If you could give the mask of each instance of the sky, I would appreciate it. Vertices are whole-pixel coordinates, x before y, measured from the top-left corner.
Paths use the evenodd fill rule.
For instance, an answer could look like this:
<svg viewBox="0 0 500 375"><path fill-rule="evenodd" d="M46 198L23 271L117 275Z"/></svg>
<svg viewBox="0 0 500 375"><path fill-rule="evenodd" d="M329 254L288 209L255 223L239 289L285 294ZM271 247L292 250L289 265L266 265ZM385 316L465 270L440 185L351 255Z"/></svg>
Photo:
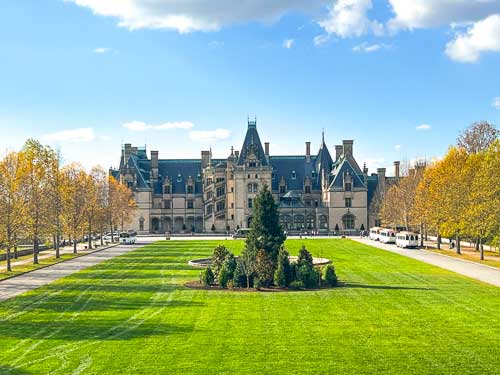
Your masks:
<svg viewBox="0 0 500 375"><path fill-rule="evenodd" d="M372 173L378 167L391 168L393 160L441 157L455 140L459 132L475 121L485 120L498 124L500 117L500 0L251 0L244 2L229 0L6 0L0 6L0 148L3 152L20 148L27 138L35 138L60 150L66 163L77 161L88 167L98 164L106 168L118 165L122 143L127 143L160 151L160 158L199 158L201 149L212 148L214 157L228 157L231 146L241 147L249 118L256 118L261 140L270 142L271 155L305 154L305 141L311 141L314 153L319 148L322 130L331 152L344 139L354 139L354 154L360 165L366 162Z"/></svg>

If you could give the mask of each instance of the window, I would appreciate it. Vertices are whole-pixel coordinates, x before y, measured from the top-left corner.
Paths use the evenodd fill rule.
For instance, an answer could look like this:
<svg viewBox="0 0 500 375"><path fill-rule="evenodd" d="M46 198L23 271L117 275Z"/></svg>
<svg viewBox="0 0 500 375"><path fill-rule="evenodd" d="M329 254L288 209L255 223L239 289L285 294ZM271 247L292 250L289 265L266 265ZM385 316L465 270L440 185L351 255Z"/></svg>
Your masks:
<svg viewBox="0 0 500 375"><path fill-rule="evenodd" d="M231 220L234 220L234 214L231 215Z"/></svg>
<svg viewBox="0 0 500 375"><path fill-rule="evenodd" d="M225 178L223 177L217 177L216 180L217 183L224 182L225 180Z"/></svg>
<svg viewBox="0 0 500 375"><path fill-rule="evenodd" d="M208 191L207 194L207 200L208 200L212 199L213 195L213 192L212 191Z"/></svg>
<svg viewBox="0 0 500 375"><path fill-rule="evenodd" d="M259 177L259 175L257 174L255 174L255 179L258 179Z"/></svg>
<svg viewBox="0 0 500 375"><path fill-rule="evenodd" d="M177 176L177 182L182 182L182 176L183 175L179 174Z"/></svg>
<svg viewBox="0 0 500 375"><path fill-rule="evenodd" d="M188 185L187 189L187 193L189 194L193 194L194 192L194 186L192 185Z"/></svg>
<svg viewBox="0 0 500 375"><path fill-rule="evenodd" d="M127 186L128 188L132 188L133 186L133 182L129 181L127 181Z"/></svg>
<svg viewBox="0 0 500 375"><path fill-rule="evenodd" d="M221 202L217 202L216 207L217 212L222 211L225 209L225 202L223 201L219 201Z"/></svg>
<svg viewBox="0 0 500 375"><path fill-rule="evenodd" d="M211 185L213 183L213 179L211 178L207 178L207 182L206 183L207 185Z"/></svg>
<svg viewBox="0 0 500 375"><path fill-rule="evenodd" d="M294 181L297 177L296 172L294 169L291 174L291 177Z"/></svg>
<svg viewBox="0 0 500 375"><path fill-rule="evenodd" d="M355 219L354 215L350 214L345 214L342 219L344 230L353 230L355 227Z"/></svg>
<svg viewBox="0 0 500 375"><path fill-rule="evenodd" d="M212 205L208 205L206 208L206 214L208 215L212 214L213 210L213 206Z"/></svg>
<svg viewBox="0 0 500 375"><path fill-rule="evenodd" d="M231 187L231 192L234 192L234 187Z"/></svg>
<svg viewBox="0 0 500 375"><path fill-rule="evenodd" d="M279 188L279 193L281 194L285 194L286 192L286 187L285 185L281 185Z"/></svg>
<svg viewBox="0 0 500 375"><path fill-rule="evenodd" d="M225 189L224 187L220 187L218 188L217 188L216 192L216 196L219 197L224 195L225 193Z"/></svg>
<svg viewBox="0 0 500 375"><path fill-rule="evenodd" d="M164 185L164 194L171 194L171 187L170 185L166 185L165 187Z"/></svg>
<svg viewBox="0 0 500 375"><path fill-rule="evenodd" d="M312 177L313 179L316 178L316 171L313 170L312 173Z"/></svg>
<svg viewBox="0 0 500 375"><path fill-rule="evenodd" d="M249 180L251 177L251 175L249 173L247 177Z"/></svg>
<svg viewBox="0 0 500 375"><path fill-rule="evenodd" d="M305 200L305 206L307 207L311 207L311 200Z"/></svg>
<svg viewBox="0 0 500 375"><path fill-rule="evenodd" d="M188 200L187 203L187 209L193 209L194 207L194 201L192 200Z"/></svg>
<svg viewBox="0 0 500 375"><path fill-rule="evenodd" d="M252 198L248 198L248 208L253 208L253 200Z"/></svg>
<svg viewBox="0 0 500 375"><path fill-rule="evenodd" d="M346 182L345 185L345 190L348 191L352 191L352 183L350 182Z"/></svg>
<svg viewBox="0 0 500 375"><path fill-rule="evenodd" d="M258 190L258 184L254 183L250 183L252 184L248 184L248 193L256 193Z"/></svg>
<svg viewBox="0 0 500 375"><path fill-rule="evenodd" d="M290 229L291 225L291 216L289 215L281 215L280 218L280 222L282 226L286 229Z"/></svg>
<svg viewBox="0 0 500 375"><path fill-rule="evenodd" d="M231 203L231 208L234 208L234 203Z"/></svg>
<svg viewBox="0 0 500 375"><path fill-rule="evenodd" d="M144 231L144 218L140 218L139 221L139 229L140 231Z"/></svg>
<svg viewBox="0 0 500 375"><path fill-rule="evenodd" d="M307 194L311 194L311 186L307 185L306 187L305 185L305 193Z"/></svg>
<svg viewBox="0 0 500 375"><path fill-rule="evenodd" d="M345 198L345 207L352 207L352 198L348 197L349 198Z"/></svg>
<svg viewBox="0 0 500 375"><path fill-rule="evenodd" d="M197 174L197 179L196 177L197 182L201 182L202 179L201 174Z"/></svg>
<svg viewBox="0 0 500 375"><path fill-rule="evenodd" d="M171 205L172 201L170 200L165 200L164 203L164 208L167 209L171 209Z"/></svg>
<svg viewBox="0 0 500 375"><path fill-rule="evenodd" d="M307 218L307 227L308 229L312 229L316 227L316 221L314 215L308 215Z"/></svg>

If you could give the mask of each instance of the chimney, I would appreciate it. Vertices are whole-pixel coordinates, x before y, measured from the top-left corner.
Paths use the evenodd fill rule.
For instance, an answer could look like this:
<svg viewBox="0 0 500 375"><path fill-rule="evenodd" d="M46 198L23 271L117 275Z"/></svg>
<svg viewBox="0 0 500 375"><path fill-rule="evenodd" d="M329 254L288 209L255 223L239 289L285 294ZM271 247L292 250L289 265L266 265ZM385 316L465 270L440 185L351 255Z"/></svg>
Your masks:
<svg viewBox="0 0 500 375"><path fill-rule="evenodd" d="M159 163L158 158L159 152L157 151L152 151L150 152L151 158L151 167L152 179L154 180L158 179L158 169Z"/></svg>
<svg viewBox="0 0 500 375"><path fill-rule="evenodd" d="M343 146L341 145L336 145L335 148L336 156L335 161L338 161L342 155L343 153Z"/></svg>
<svg viewBox="0 0 500 375"><path fill-rule="evenodd" d="M363 173L366 175L368 175L368 171L369 172L368 168L366 164L366 163L365 161L363 168Z"/></svg>
<svg viewBox="0 0 500 375"><path fill-rule="evenodd" d="M307 141L306 144L306 162L308 162L309 163L311 159L311 142Z"/></svg>
<svg viewBox="0 0 500 375"><path fill-rule="evenodd" d="M235 153L235 155L236 159L240 159L239 158L240 151L236 150Z"/></svg>
<svg viewBox="0 0 500 375"><path fill-rule="evenodd" d="M353 156L353 140L343 140L343 143L344 155L348 155Z"/></svg>
<svg viewBox="0 0 500 375"><path fill-rule="evenodd" d="M394 169L395 167L394 171L395 177L399 178L400 176L400 161L394 161Z"/></svg>
<svg viewBox="0 0 500 375"><path fill-rule="evenodd" d="M211 160L210 155L210 151L201 151L201 168L203 169L210 165Z"/></svg>
<svg viewBox="0 0 500 375"><path fill-rule="evenodd" d="M385 178L386 172L386 168L379 168L377 169L378 179L378 185L381 192L383 193L385 192L385 188L386 176Z"/></svg>
<svg viewBox="0 0 500 375"><path fill-rule="evenodd" d="M269 148L270 144L269 142L265 142L265 154L267 158L269 155Z"/></svg>
<svg viewBox="0 0 500 375"><path fill-rule="evenodd" d="M123 154L123 160L124 164L127 163L129 156L130 158L131 152L132 147L130 143L126 143L125 145L124 143Z"/></svg>

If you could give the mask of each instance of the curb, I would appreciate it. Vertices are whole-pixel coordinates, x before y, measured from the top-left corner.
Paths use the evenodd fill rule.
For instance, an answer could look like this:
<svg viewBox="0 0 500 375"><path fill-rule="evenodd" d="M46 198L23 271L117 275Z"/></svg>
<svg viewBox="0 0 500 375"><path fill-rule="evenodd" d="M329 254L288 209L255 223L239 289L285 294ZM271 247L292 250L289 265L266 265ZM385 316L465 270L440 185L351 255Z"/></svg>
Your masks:
<svg viewBox="0 0 500 375"><path fill-rule="evenodd" d="M27 271L1 279L0 280L0 284L4 281L24 275L28 274L35 271L53 266L57 264L63 263L69 261L92 254L120 245L120 243L118 243L99 249L97 249L87 253L78 255L74 257L69 259L65 259L55 263L47 265L41 266L35 269Z"/></svg>

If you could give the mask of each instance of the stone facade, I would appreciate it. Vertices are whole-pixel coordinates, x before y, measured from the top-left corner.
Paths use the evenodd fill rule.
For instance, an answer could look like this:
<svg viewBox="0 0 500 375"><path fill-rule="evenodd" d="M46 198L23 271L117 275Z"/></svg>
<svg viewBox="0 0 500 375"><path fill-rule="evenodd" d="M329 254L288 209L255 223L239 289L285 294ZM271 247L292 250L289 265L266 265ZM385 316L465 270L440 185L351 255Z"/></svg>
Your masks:
<svg viewBox="0 0 500 375"><path fill-rule="evenodd" d="M369 175L366 167L361 170L354 157L352 140L344 140L342 144L335 146L335 159L331 156L323 136L320 148L316 155L311 154L310 142L306 142L305 155L285 156L271 156L269 150L269 142L262 145L257 129L256 121L249 121L247 132L241 151L231 150L228 159L213 159L211 151L201 151L201 159L159 159L158 151L151 151L149 159L145 149L125 144L122 151L119 169L109 171L112 175L131 188L138 206L137 212L128 229L132 229L144 234L150 233L231 232L237 229L249 227L252 218L253 200L264 185L270 187L279 206L280 220L284 228L289 231L308 230L323 233L331 231L360 231L378 224L380 200L389 185L398 179L399 162L395 169L396 177L386 177L384 168L377 169L377 174Z"/></svg>

